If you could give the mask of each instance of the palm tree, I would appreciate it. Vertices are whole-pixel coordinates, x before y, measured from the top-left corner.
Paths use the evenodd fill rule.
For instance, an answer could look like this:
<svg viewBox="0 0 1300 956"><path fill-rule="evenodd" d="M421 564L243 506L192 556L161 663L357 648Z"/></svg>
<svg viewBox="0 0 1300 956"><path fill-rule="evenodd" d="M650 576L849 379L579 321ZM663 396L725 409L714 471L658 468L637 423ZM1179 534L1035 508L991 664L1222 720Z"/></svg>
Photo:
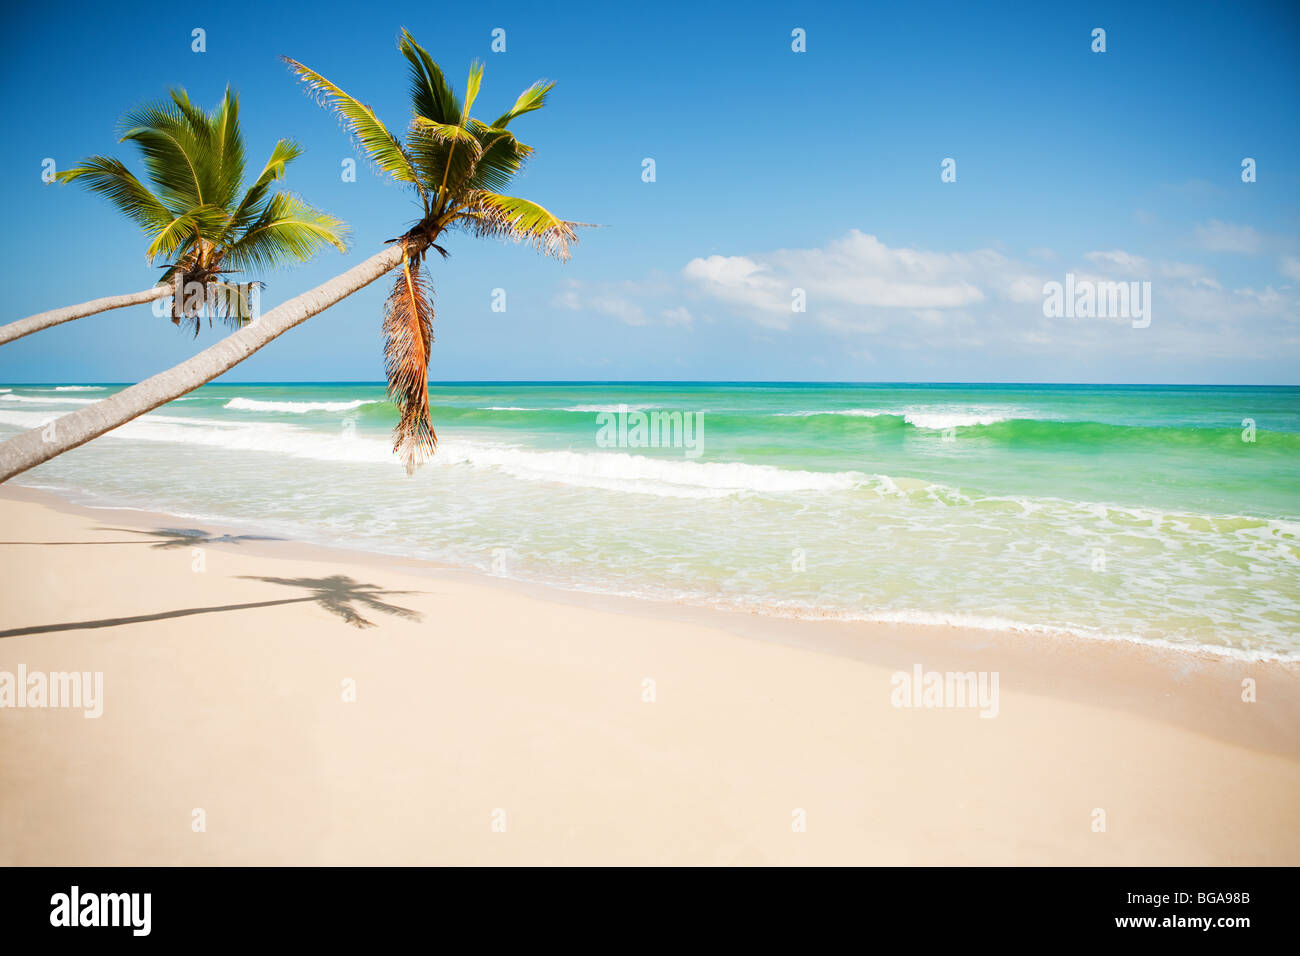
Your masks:
<svg viewBox="0 0 1300 956"><path fill-rule="evenodd" d="M284 178L287 165L301 154L301 148L291 140L279 139L259 176L243 191L245 166L238 97L228 87L219 106L209 114L194 106L184 90L170 90L170 99L145 105L126 114L121 121L121 142L133 142L141 151L151 189L134 176L119 159L95 155L56 176L61 183L78 182L108 199L120 212L140 226L150 240L146 252L150 264L160 257L170 259L159 282L149 289L54 310L0 326L0 344L48 327L103 311L172 296L173 323L190 322L197 336L203 312L237 327L250 319L252 283L229 283L222 277L229 272L278 266L293 260L306 261L328 243L346 253L344 223L284 191L272 191L273 183Z"/></svg>
<svg viewBox="0 0 1300 956"><path fill-rule="evenodd" d="M434 314L431 289L420 266L430 248L446 258L447 253L438 241L444 232L454 230L530 243L543 253L567 260L578 223L562 220L537 203L500 193L533 152L507 128L515 118L541 108L554 84L540 80L520 94L513 106L488 125L470 116L484 76L481 62L471 65L462 103L431 56L403 29L398 47L408 62L412 116L404 142L390 132L371 109L314 70L288 57L282 58L319 101L336 113L369 158L385 173L413 190L420 204L421 218L396 240L402 251L402 266L384 307L383 328L389 397L398 408L399 420L394 433L394 450L410 474L437 446L429 411L427 376Z"/></svg>
<svg viewBox="0 0 1300 956"><path fill-rule="evenodd" d="M340 276L278 306L204 351L168 371L0 444L0 482L103 434L214 379L285 332L402 265L384 309L388 386L400 413L394 447L410 473L433 448L436 441L428 411L427 374L433 315L429 288L420 267L429 248L446 255L436 240L448 229L530 243L547 254L567 259L577 223L560 220L538 204L499 193L533 152L506 129L515 118L541 108L553 84L536 82L519 96L514 105L488 126L469 117L482 79L482 66L472 67L463 106L428 53L404 29L398 46L409 65L413 116L404 142L393 136L370 109L315 72L286 58L291 68L337 113L378 168L414 190L420 203L421 219L384 249Z"/></svg>

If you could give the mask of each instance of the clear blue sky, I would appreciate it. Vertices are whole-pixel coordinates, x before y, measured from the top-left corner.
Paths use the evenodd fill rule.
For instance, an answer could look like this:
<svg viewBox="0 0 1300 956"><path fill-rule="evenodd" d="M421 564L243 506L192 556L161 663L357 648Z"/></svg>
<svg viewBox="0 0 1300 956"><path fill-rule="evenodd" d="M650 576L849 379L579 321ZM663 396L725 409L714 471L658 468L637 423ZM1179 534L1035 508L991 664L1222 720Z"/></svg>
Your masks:
<svg viewBox="0 0 1300 956"><path fill-rule="evenodd" d="M406 25L460 88L471 59L487 63L478 113L491 114L540 76L559 82L546 109L518 121L517 132L537 153L514 190L569 218L596 223L564 265L518 247L452 236L450 260L433 262L438 317L432 379L694 379L1300 383L1300 7L1293 3L903 4L707 3L464 5L451 14L431 5L228 3L207 12L160 4L9 6L4 14L3 76L16 132L0 154L6 320L153 282L139 231L86 190L40 182L45 156L64 168L94 152L139 161L113 134L121 112L178 84L209 108L229 82L239 90L252 167L280 136L298 139L308 152L290 168L288 187L352 224L354 250L267 275L266 307L313 286L374 252L415 216L412 199L360 163L355 184L341 181L341 161L355 153L335 120L303 94L276 57L285 53L308 64L373 106L394 129L409 119L397 32ZM79 321L0 348L0 382L136 381L183 359L221 334L205 328L197 342L143 307ZM380 283L293 331L227 375L226 381L381 379ZM1067 274L1152 282L1152 324L1044 317L1041 284ZM805 288L807 312L790 313L788 288ZM1257 160L1258 182L1241 182L1242 157ZM206 29L207 53L191 52L191 28ZM956 159L957 182L940 182L941 160ZM1092 28L1106 29L1106 53L1090 51ZM494 27L506 29L506 53L489 50ZM807 53L791 51L793 28L807 30ZM491 312L492 289L506 289L507 312ZM645 157L655 159L657 182L641 181Z"/></svg>

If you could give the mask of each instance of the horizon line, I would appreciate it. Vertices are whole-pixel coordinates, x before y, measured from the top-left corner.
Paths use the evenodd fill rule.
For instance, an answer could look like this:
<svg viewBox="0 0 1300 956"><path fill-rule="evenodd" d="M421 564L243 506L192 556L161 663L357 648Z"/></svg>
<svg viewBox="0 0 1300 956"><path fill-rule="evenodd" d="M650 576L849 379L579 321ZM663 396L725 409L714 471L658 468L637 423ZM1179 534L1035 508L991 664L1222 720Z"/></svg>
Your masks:
<svg viewBox="0 0 1300 956"><path fill-rule="evenodd" d="M1300 384L1264 383L1132 382L1060 382L997 380L993 381L957 380L827 380L763 379L465 379L429 381L429 387L465 385L748 385L793 386L825 385L868 386L884 385L979 386L1106 387L1217 388L1300 388ZM191 392L210 385L230 385L266 386L281 385L360 385L387 386L386 380L348 379L327 380L313 379L213 381L195 387ZM70 381L63 379L32 382L3 382L0 387L13 388L51 386L117 386L128 387L141 383L100 380Z"/></svg>

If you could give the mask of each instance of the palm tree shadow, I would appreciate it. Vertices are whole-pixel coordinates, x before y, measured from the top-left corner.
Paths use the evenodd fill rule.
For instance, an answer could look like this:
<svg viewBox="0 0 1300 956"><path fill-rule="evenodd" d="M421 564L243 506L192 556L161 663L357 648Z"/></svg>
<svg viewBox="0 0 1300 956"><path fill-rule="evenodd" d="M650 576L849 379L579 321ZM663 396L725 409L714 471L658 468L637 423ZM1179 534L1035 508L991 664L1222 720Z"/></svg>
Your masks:
<svg viewBox="0 0 1300 956"><path fill-rule="evenodd" d="M309 602L314 602L357 628L375 627L374 623L366 619L354 605L358 605L408 620L420 621L423 617L419 612L385 602L380 598L392 595L422 593L414 591L385 591L374 585L361 583L345 575L333 575L323 578L285 578L241 576L245 579L308 589L310 593L303 596L227 605L187 608L123 617L29 626L0 631L0 638L5 638L74 630L104 628L173 619L204 614L270 607Z"/></svg>
<svg viewBox="0 0 1300 956"><path fill-rule="evenodd" d="M385 596L424 593L406 590L396 591L384 590L375 585L358 582L346 575L332 575L322 578L287 578L256 576L239 576L244 579L308 589L312 595L300 600L312 600L327 611L341 618L347 623L359 628L367 628L377 626L361 614L357 606L408 620L419 621L423 618L419 612L382 601Z"/></svg>
<svg viewBox="0 0 1300 956"><path fill-rule="evenodd" d="M271 536L255 535L215 535L202 529L160 528L149 531L117 528L99 528L95 530L117 531L149 536L157 540L148 542L152 548L169 549L191 547L201 545L226 543L231 544L238 544L248 541L270 541L283 539Z"/></svg>
<svg viewBox="0 0 1300 956"><path fill-rule="evenodd" d="M154 548L169 549L192 547L209 544L240 544L247 541L275 541L284 539L271 536L253 535L216 535L200 529L159 528L149 531L98 526L97 531L111 531L146 536L155 540L134 539L99 541L0 541L0 545L74 546L95 545L147 544Z"/></svg>

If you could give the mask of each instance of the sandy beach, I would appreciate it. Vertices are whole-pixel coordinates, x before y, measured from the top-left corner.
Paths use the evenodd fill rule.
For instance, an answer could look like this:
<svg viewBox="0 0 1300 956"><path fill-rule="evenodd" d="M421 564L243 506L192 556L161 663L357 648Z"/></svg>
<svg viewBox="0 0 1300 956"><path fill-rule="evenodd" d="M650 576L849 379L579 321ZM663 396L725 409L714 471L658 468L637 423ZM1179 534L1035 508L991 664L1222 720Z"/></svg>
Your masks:
<svg viewBox="0 0 1300 956"><path fill-rule="evenodd" d="M1300 864L1300 668L1119 644L990 631L789 621L543 589L432 565L258 538L256 529L214 528L160 515L76 507L42 493L9 486L0 495L0 672L102 672L101 716L73 708L0 708L0 864ZM927 671L997 674L996 715L965 707L897 707L897 672ZM1256 701L1243 702L1243 679L1254 680Z"/></svg>

